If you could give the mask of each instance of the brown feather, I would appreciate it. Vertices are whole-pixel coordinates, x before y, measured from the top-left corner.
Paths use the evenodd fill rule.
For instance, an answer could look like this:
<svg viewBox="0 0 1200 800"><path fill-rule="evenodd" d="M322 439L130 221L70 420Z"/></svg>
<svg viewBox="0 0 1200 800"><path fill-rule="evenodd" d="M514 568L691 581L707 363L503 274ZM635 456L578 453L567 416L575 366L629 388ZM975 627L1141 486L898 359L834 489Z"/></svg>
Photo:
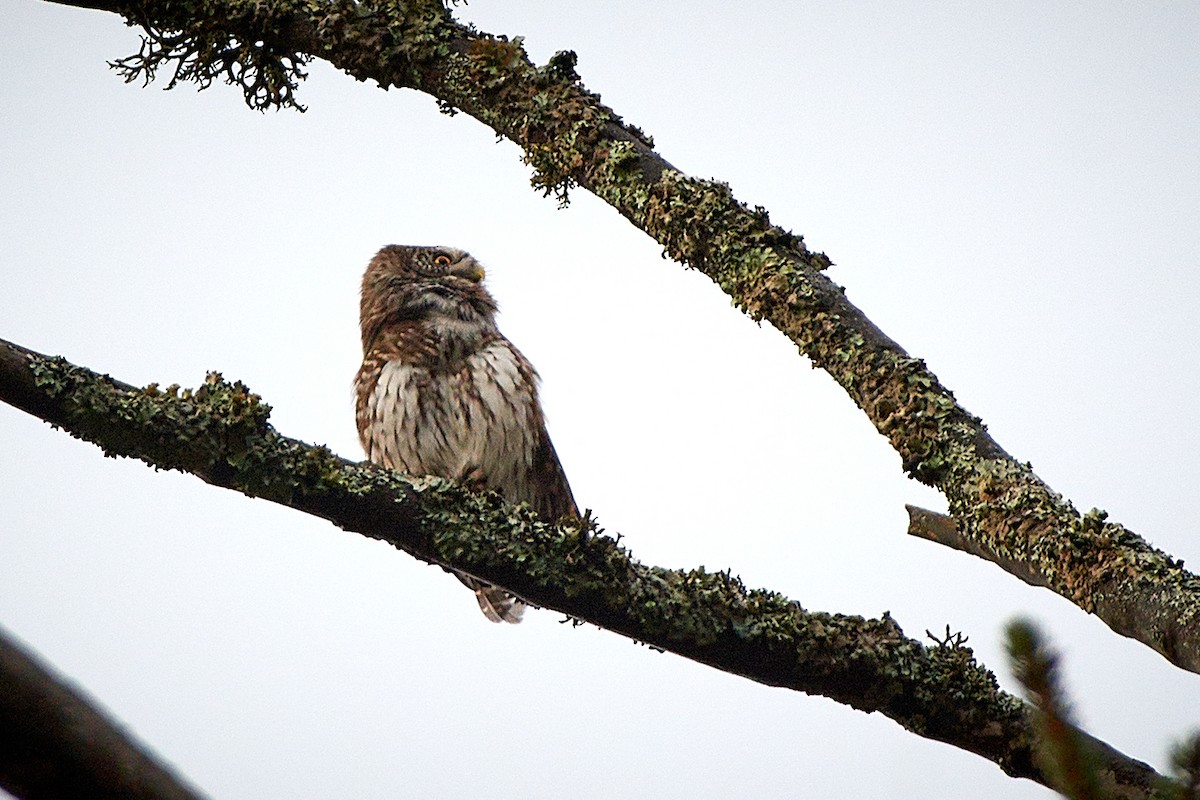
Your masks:
<svg viewBox="0 0 1200 800"><path fill-rule="evenodd" d="M378 251L363 276L360 310L363 362L355 379L356 417L361 443L372 461L413 475L432 474L499 492L508 502L528 504L550 523L579 513L568 482L547 431L538 395L538 376L530 362L499 332L495 321L496 303L481 283L483 269L469 254L452 248L389 246ZM482 611L493 621L519 622L525 604L503 590L462 574L458 577L475 591Z"/></svg>

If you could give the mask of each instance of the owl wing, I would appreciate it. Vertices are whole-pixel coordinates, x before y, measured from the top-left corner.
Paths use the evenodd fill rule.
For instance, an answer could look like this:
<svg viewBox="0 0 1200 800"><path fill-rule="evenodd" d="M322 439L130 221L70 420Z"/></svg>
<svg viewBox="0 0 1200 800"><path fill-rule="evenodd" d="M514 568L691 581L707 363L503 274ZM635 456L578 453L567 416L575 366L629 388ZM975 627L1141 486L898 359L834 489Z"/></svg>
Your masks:
<svg viewBox="0 0 1200 800"><path fill-rule="evenodd" d="M578 516L578 511L563 469L548 435L538 393L538 376L532 365L510 341L498 333L486 346L467 359L470 382L464 393L467 420L466 481L497 491L512 503L527 502L544 521L553 523L568 515Z"/></svg>
<svg viewBox="0 0 1200 800"><path fill-rule="evenodd" d="M533 496L530 500L530 504L542 520L552 523L557 523L564 517L579 517L579 512L563 468L543 423L539 435L539 441L534 450L529 481Z"/></svg>

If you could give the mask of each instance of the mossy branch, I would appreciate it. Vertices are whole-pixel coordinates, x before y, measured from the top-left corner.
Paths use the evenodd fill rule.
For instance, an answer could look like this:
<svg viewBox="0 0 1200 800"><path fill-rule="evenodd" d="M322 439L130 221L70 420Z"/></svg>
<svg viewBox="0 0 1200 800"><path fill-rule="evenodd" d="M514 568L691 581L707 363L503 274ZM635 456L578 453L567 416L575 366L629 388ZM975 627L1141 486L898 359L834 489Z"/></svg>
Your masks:
<svg viewBox="0 0 1200 800"><path fill-rule="evenodd" d="M544 68L532 65L519 40L489 35L455 21L446 7L435 0L141 0L55 0L66 4L117 11L149 32L141 54L118 62L127 77L146 77L175 57L177 79L195 78L203 87L219 74L240 85L252 107L290 104L291 93L271 94L300 80L303 56L321 57L358 79L427 92L448 112L464 111L522 147L536 188L565 200L572 186L586 187L663 245L666 255L713 278L753 320L767 320L841 385L898 452L907 473L945 493L961 537L976 553L1053 590L1104 621L1116 632L1143 642L1182 668L1200 673L1200 578L1099 511L1082 514L992 440L981 420L965 410L921 360L910 356L865 317L823 272L830 259L807 248L801 237L772 224L765 210L740 203L725 184L685 176L654 151L650 137L626 123L579 83L572 52L559 53ZM244 75L227 69L231 61L249 65Z"/></svg>
<svg viewBox="0 0 1200 800"><path fill-rule="evenodd" d="M282 436L268 422L270 407L243 385L211 372L199 389L134 387L0 340L0 399L97 445L108 455L138 458L155 467L189 472L211 483L322 517L344 529L386 541L420 559L456 569L510 589L528 601L690 659L768 685L829 697L859 710L882 713L912 732L987 757L1009 774L1053 786L1034 749L1031 707L999 689L992 674L977 663L961 638L948 637L930 647L908 637L888 614L878 619L810 611L774 592L748 589L731 573L667 569L641 564L590 519L560 528L541 523L527 508L508 505L495 494L477 495L439 478L411 478L367 463L351 463L325 449ZM1149 767L1079 733L1102 767L1102 776L1113 797L1147 798L1160 777Z"/></svg>

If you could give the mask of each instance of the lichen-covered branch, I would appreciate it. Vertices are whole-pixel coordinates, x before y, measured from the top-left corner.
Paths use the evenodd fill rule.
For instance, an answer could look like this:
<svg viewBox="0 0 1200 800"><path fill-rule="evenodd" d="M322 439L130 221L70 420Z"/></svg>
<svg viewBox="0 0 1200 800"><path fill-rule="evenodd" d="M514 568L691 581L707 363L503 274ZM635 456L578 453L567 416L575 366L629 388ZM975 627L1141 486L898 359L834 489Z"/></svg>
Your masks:
<svg viewBox="0 0 1200 800"><path fill-rule="evenodd" d="M536 187L564 199L574 185L589 189L662 244L667 255L710 276L751 318L768 321L843 387L900 455L906 472L945 493L963 538L974 543L974 551L1008 569L1014 566L1106 622L1113 630L1147 644L1180 667L1200 673L1200 578L1097 510L1083 515L992 440L981 420L963 409L920 359L912 357L874 326L821 271L830 263L825 255L808 250L801 238L772 224L765 210L740 204L725 184L687 177L661 158L647 135L626 123L579 84L573 53L561 52L540 68L531 63L518 40L485 34L455 21L441 1L425 0L57 0L73 5L117 11L150 31L140 54L117 63L127 79L149 77L173 57L182 68L175 77L195 77L203 85L221 76L241 86L251 107L290 104L304 55L323 58L357 78L432 94L446 112L464 111L522 147Z"/></svg>
<svg viewBox="0 0 1200 800"><path fill-rule="evenodd" d="M951 637L930 647L907 637L889 615L876 619L809 611L775 592L748 589L729 572L671 570L641 564L589 519L559 529L541 522L526 508L507 505L495 494L476 495L439 478L409 478L367 463L351 463L325 449L282 436L268 424L269 406L240 383L229 383L213 372L197 390L131 387L57 358L49 358L0 339L0 399L97 445L108 455L134 457L159 468L189 472L211 483L317 515L347 530L384 540L423 560L460 570L507 588L531 602L705 664L766 684L826 696L862 711L883 713L914 733L990 758L1008 774L1050 784L1034 738L1030 707L999 689L992 674L976 663L962 641ZM1157 775L1148 767L1081 733L1101 764L1104 781L1115 797L1150 798Z"/></svg>
<svg viewBox="0 0 1200 800"><path fill-rule="evenodd" d="M141 750L122 730L56 677L0 628L0 786L14 797L30 800L42 798L93 798L97 800L196 800L200 797L169 771Z"/></svg>
<svg viewBox="0 0 1200 800"><path fill-rule="evenodd" d="M909 525L907 531L910 535L933 542L997 563L1010 573L1031 585L1046 588L1047 584L1044 576L1021 561L1003 559L975 540L963 536L959 529L954 518L947 515L910 505L905 505L909 515Z"/></svg>

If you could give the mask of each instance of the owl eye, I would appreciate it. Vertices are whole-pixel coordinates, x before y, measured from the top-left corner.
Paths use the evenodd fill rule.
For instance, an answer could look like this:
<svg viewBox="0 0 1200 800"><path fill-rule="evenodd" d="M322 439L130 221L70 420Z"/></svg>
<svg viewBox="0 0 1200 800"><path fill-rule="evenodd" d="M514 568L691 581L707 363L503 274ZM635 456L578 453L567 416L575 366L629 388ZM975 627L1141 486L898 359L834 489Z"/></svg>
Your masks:
<svg viewBox="0 0 1200 800"><path fill-rule="evenodd" d="M448 256L443 254L438 256L434 258L433 263L435 266L442 267L449 267L451 264L451 260Z"/></svg>

